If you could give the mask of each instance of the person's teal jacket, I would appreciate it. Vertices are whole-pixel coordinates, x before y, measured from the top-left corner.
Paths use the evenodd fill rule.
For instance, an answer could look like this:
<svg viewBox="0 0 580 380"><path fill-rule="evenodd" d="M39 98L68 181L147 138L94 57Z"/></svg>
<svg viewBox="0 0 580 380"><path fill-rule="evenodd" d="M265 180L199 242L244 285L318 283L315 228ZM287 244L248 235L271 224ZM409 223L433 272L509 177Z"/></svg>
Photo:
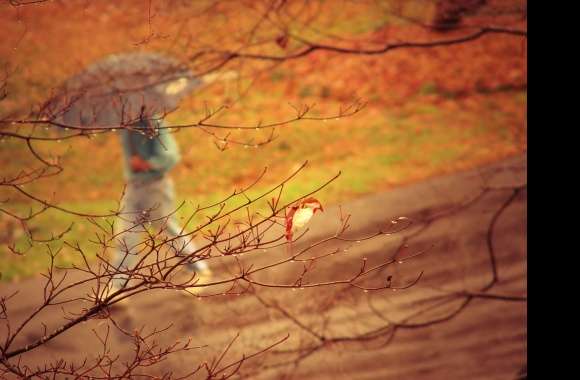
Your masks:
<svg viewBox="0 0 580 380"><path fill-rule="evenodd" d="M167 129L158 129L163 124L158 120L150 120L141 122L136 126L146 132L147 128L155 127L155 133L147 133L143 134L138 132L124 129L121 132L121 141L123 150L124 162L124 170L126 178L130 181L136 180L143 181L147 181L161 178L179 162L180 158L179 150L175 139ZM145 160L152 166L151 170L143 172L135 172L131 170L130 163L130 157L136 154Z"/></svg>

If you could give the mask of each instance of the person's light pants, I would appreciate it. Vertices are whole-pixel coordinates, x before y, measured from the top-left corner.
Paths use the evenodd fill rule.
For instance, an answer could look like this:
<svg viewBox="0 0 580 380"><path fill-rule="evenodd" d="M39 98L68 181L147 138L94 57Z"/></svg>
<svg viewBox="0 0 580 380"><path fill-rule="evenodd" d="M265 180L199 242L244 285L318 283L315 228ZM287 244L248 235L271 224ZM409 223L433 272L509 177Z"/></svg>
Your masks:
<svg viewBox="0 0 580 380"><path fill-rule="evenodd" d="M128 184L121 206L122 213L115 223L116 248L112 260L112 265L121 270L132 269L138 262L140 258L140 252L148 250L144 242L145 233L150 227L154 228L156 232L160 231L169 238L174 240L170 242L171 248L176 255L183 256L194 252L196 248L192 241L190 236L181 236L185 233L177 222L176 217L171 213L175 213L173 181L167 176L159 179L148 181L133 181ZM119 274L113 277L113 286L117 288L124 287L128 279L128 274ZM197 270L202 270L208 266L204 261L196 261L193 266Z"/></svg>

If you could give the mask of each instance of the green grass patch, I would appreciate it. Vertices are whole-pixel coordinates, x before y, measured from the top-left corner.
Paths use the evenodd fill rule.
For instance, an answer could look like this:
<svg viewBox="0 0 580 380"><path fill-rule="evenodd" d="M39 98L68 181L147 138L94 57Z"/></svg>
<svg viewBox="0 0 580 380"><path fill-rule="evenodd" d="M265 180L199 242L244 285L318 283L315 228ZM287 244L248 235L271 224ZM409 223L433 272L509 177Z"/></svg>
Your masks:
<svg viewBox="0 0 580 380"><path fill-rule="evenodd" d="M491 97L482 99L485 108L475 110L459 105L412 104L396 110L369 109L354 117L324 122L307 121L277 130L277 139L262 148L245 148L237 146L222 152L215 148L213 140L196 129L183 130L175 135L182 152L182 162L171 172L175 182L177 204L183 203L176 216L182 224L189 218L198 205L203 206L223 200L235 190L251 184L264 168L268 169L262 181L248 193L253 197L277 185L308 159L309 164L299 175L285 186L283 201L295 199L316 188L340 171L343 175L315 196L326 206L347 202L356 197L436 175L470 167L518 152L518 144L512 131L513 116L498 108L499 101ZM116 200L120 195L123 183L120 161L121 155L117 136L108 136L95 141L80 141L62 149L67 152L63 164L65 171L58 176L26 187L30 192L48 198L54 193L61 206L78 212L105 213L116 208ZM31 243L22 230L14 241L16 249L25 252L22 256L11 253L5 244L0 247L0 269L3 281L12 281L34 275L45 269L49 261L48 250L60 251L56 264L64 267L80 263L80 256L63 243L79 244L91 260L98 254L109 254L92 242L100 231L85 218L50 209L29 222L37 239L49 239L73 224L71 231L53 243ZM22 159L27 153L9 142L10 149L1 152ZM236 117L254 121L258 114L256 110L247 109ZM29 205L20 203L10 206L11 211L26 215ZM199 214L185 229L190 232L206 219ZM245 197L236 197L226 206L230 210L244 203ZM268 210L264 201L252 206L252 211L264 213ZM173 116L175 122L198 116L182 112ZM240 132L240 136L259 139L262 132ZM519 104L524 95L510 97ZM244 210L235 216L241 219L246 214ZM17 225L11 228L17 236L19 229ZM3 200L8 198L8 193L2 193ZM2 223L9 218L3 216Z"/></svg>

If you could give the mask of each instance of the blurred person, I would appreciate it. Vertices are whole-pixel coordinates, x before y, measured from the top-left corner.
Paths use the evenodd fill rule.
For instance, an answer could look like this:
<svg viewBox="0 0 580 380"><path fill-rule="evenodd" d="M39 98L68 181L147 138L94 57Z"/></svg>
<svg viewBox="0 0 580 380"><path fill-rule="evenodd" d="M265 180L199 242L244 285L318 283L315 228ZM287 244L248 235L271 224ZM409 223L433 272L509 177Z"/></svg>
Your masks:
<svg viewBox="0 0 580 380"><path fill-rule="evenodd" d="M159 119L140 120L130 129L123 129L120 135L124 159L124 173L127 180L126 190L122 200L121 209L122 213L115 226L115 231L117 244L111 264L121 271L129 270L139 261L139 252L143 250L142 238L147 226L151 225L172 240L171 248L177 256L186 256L195 252L196 248L190 236L181 236L185 233L175 218L174 193L174 184L168 173L180 160L179 150L175 139L167 129L161 128L163 124ZM206 262L194 257L186 266L190 270L195 272L198 283L208 281L212 273ZM127 286L129 278L128 274L118 274L113 279L107 293L108 294Z"/></svg>
<svg viewBox="0 0 580 380"><path fill-rule="evenodd" d="M139 252L145 248L142 238L148 226L152 226L170 239L171 250L178 256L191 256L197 249L190 236L183 236L184 232L174 216L174 185L169 173L180 160L179 150L176 142L169 130L164 128L161 118L143 116L155 114L154 108L141 105L139 121L128 128L123 128L120 135L124 161L124 174L128 184L121 205L121 214L115 226L116 245L111 264L120 272L127 272L139 262ZM218 81L225 81L237 78L238 74L232 71L221 73L209 73L200 78L193 78L182 77L159 87L163 88L160 98L177 99L192 89ZM190 257L191 261L184 266L195 275L196 284L207 283L211 277L212 273L206 262L198 257ZM103 297L127 286L130 276L126 273L119 273L114 276L103 295ZM151 99L158 99L157 95Z"/></svg>
<svg viewBox="0 0 580 380"><path fill-rule="evenodd" d="M179 60L159 53L151 52L129 52L109 55L95 62L63 82L57 94L51 97L42 108L41 115L61 124L78 128L111 128L115 126L123 126L120 134L124 159L124 170L127 186L122 201L121 212L115 226L115 247L110 266L116 270L104 291L99 295L101 299L115 291L126 287L130 276L129 271L139 263L139 252L144 250L145 245L141 235L151 226L168 237L169 254L187 257L183 263L197 276L196 280L203 282L212 274L203 257L195 257L196 248L190 237L185 236L174 215L174 188L169 173L180 160L177 144L171 134L163 126L159 116L176 109L182 100L194 90L218 81L226 82L239 77L237 71L211 72L201 76L195 74Z"/></svg>

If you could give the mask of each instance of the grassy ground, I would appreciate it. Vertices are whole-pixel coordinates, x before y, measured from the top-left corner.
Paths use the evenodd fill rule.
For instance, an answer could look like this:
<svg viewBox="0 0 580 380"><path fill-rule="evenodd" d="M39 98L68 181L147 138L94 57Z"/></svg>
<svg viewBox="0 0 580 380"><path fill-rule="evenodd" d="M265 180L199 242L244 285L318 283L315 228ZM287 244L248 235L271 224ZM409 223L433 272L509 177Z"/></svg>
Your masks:
<svg viewBox="0 0 580 380"><path fill-rule="evenodd" d="M479 95L478 101L487 104L486 108L473 111L459 101L448 101L452 105L436 106L422 103L408 104L395 110L387 110L370 106L354 117L320 123L306 122L280 130L278 139L261 148L244 148L240 146L221 152L213 146L213 142L198 131L184 129L176 135L183 154L182 164L174 170L178 202L185 202L177 213L181 220L187 218L198 204L206 205L223 199L235 189L250 184L267 165L268 170L264 178L250 193L256 194L277 184L308 159L309 165L285 189L285 199L292 199L312 190L340 171L341 176L316 196L326 205L338 204L368 193L381 191L432 176L468 168L521 152L522 144L513 123L523 116L501 111L499 105L508 102L517 103L522 111L525 105L525 93L510 92L499 95ZM114 209L123 184L117 138L109 135L92 147L85 142L73 145L64 156L64 171L58 181L29 187L34 192L59 192L63 207L83 212L101 213ZM97 245L90 243L97 229L85 219L55 211L49 211L34 219L30 224L40 239L47 239L74 224L70 232L63 237L64 241L77 242L92 256L97 252ZM24 256L13 255L4 245L0 253L0 270L4 280L14 280L37 273L48 265L48 249L36 243ZM61 265L68 265L81 259L65 246L57 261ZM25 251L30 246L24 234L17 239L16 248ZM48 245L55 251L64 244L62 240ZM23 204L15 207L23 214L31 205ZM99 159L87 156L87 148ZM243 198L238 198L229 204L233 207ZM200 222L202 218L195 218L190 227ZM264 209L264 204L258 204L254 210Z"/></svg>

